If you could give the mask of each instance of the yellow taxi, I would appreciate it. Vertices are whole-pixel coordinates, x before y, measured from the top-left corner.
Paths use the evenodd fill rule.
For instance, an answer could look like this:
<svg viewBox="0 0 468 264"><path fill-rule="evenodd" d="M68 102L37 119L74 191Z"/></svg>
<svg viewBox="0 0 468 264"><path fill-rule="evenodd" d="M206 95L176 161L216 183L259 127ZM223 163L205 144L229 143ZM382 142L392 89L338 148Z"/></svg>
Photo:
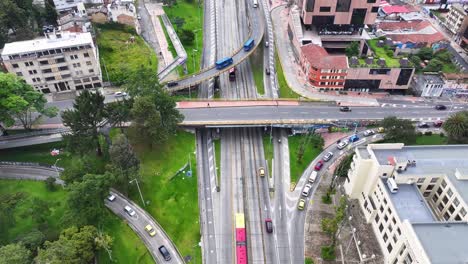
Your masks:
<svg viewBox="0 0 468 264"><path fill-rule="evenodd" d="M146 225L145 229L147 232L151 237L155 236L156 232L154 228L149 224L147 225Z"/></svg>

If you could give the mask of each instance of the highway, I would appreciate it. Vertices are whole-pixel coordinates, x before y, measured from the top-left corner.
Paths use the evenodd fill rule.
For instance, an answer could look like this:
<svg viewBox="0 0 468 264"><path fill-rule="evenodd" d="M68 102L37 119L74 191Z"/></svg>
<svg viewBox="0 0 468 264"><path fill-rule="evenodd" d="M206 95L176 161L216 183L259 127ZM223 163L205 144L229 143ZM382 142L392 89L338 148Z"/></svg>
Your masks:
<svg viewBox="0 0 468 264"><path fill-rule="evenodd" d="M183 259L173 243L159 224L147 213L143 209L121 194L114 190L113 189L110 193L116 196L116 199L112 202L106 199L105 204L111 211L120 217L129 224L129 225L137 234L145 244L153 258L158 263L184 263ZM164 245L171 255L171 260L166 262L157 248ZM145 230L145 226L149 224L156 230L156 235L152 238ZM133 216L131 216L124 211L124 207L128 205L137 213Z"/></svg>
<svg viewBox="0 0 468 264"><path fill-rule="evenodd" d="M458 111L468 108L468 107L459 108L455 110L438 111L432 107L404 108L364 107L353 107L351 112L340 112L338 107L314 103L301 103L296 106L256 106L234 107L219 107L180 109L179 110L185 117L181 124L184 126L199 126L246 125L290 124L302 124L325 123L341 120L380 120L389 116L396 116L414 121L425 121L444 120L452 113Z"/></svg>

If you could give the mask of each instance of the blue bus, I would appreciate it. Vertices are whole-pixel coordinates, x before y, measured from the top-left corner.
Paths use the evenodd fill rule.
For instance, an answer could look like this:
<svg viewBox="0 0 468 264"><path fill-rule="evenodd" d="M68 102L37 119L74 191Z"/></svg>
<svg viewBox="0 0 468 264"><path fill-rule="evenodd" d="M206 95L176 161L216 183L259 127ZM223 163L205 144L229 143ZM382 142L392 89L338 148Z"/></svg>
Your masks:
<svg viewBox="0 0 468 264"><path fill-rule="evenodd" d="M216 68L219 70L224 68L228 66L233 63L233 59L230 57L226 57L228 58L224 58L216 62Z"/></svg>
<svg viewBox="0 0 468 264"><path fill-rule="evenodd" d="M254 45L254 40L255 39L251 38L247 40L244 45L244 51L250 51Z"/></svg>

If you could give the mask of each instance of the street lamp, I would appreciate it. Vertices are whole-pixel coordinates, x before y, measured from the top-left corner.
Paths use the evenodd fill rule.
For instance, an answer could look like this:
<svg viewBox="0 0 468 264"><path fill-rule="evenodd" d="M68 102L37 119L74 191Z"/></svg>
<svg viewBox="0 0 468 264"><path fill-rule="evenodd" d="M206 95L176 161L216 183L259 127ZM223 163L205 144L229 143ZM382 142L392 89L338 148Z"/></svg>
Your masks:
<svg viewBox="0 0 468 264"><path fill-rule="evenodd" d="M59 157L55 162L54 164L54 168L57 174L58 174L58 170L56 164L57 166L57 162L61 160Z"/></svg>
<svg viewBox="0 0 468 264"><path fill-rule="evenodd" d="M137 186L140 196L141 200L142 200L143 206L147 206L146 205L143 198L142 193L139 186L138 180L139 179L135 178L133 180L129 181L130 184L134 181L136 182Z"/></svg>
<svg viewBox="0 0 468 264"><path fill-rule="evenodd" d="M196 49L198 49L198 44L196 32L200 31L202 29L197 29L193 31L195 35Z"/></svg>
<svg viewBox="0 0 468 264"><path fill-rule="evenodd" d="M197 49L193 49L192 52L193 69L194 73L196 71L195 66L195 52L199 52L198 51ZM189 86L189 97L191 100L191 86Z"/></svg>

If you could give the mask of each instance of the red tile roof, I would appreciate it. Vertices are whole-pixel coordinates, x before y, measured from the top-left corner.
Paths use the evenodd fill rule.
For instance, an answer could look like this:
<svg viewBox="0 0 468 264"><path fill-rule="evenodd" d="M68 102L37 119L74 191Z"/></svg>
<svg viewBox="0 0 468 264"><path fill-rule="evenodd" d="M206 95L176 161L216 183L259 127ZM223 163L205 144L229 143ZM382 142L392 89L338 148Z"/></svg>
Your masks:
<svg viewBox="0 0 468 264"><path fill-rule="evenodd" d="M327 51L322 47L313 44L309 44L301 47L302 54L310 64L316 68L321 69L347 69L348 67L347 57L343 55L329 55Z"/></svg>
<svg viewBox="0 0 468 264"><path fill-rule="evenodd" d="M411 42L412 43L428 43L426 44L431 45L434 43L441 41L446 40L442 33L438 32L434 34L387 34L386 36L391 38L393 41L405 43Z"/></svg>
<svg viewBox="0 0 468 264"><path fill-rule="evenodd" d="M423 21L410 21L390 22L381 22L378 24L378 28L384 30L398 30L409 29L415 31L419 31L427 27L432 27L431 23L428 21Z"/></svg>
<svg viewBox="0 0 468 264"><path fill-rule="evenodd" d="M405 6L401 6L395 5L393 6L385 6L381 7L382 9L387 15L395 13L407 13L414 12Z"/></svg>

